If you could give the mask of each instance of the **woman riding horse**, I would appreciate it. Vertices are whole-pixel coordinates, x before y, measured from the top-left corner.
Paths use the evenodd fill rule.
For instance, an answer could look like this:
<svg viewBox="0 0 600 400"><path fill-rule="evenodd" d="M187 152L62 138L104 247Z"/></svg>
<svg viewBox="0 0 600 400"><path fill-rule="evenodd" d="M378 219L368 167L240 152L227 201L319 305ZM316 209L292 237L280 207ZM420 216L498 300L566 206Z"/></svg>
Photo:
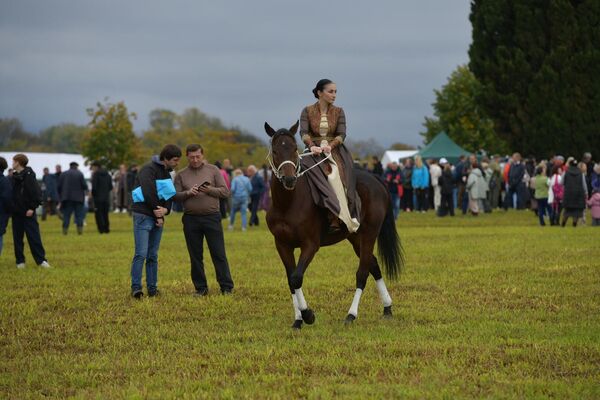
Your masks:
<svg viewBox="0 0 600 400"><path fill-rule="evenodd" d="M301 114L300 123L300 131L302 139L314 156L303 159L303 166L309 168L325 156L329 156L328 162L319 164L322 174L317 170L310 176L320 196L318 201L322 207L330 211L329 219L333 231L340 230L339 219L343 222L350 233L356 232L359 228L360 200L356 193L356 184L353 169L353 160L349 150L343 145L346 137L346 122L344 110L333 105L337 94L336 84L328 79L321 79L316 85L312 92L319 101L304 108Z"/></svg>

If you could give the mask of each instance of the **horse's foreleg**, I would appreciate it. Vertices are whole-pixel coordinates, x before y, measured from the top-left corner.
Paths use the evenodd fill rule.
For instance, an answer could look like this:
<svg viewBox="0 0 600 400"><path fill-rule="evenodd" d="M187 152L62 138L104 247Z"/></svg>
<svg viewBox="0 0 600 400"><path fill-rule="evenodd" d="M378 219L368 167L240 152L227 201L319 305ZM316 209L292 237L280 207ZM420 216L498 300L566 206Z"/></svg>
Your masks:
<svg viewBox="0 0 600 400"><path fill-rule="evenodd" d="M289 285L290 278L295 268L295 260L293 250L294 249L281 243L276 240L276 247L282 261L286 270L286 274L288 279L288 283ZM294 313L295 318L293 323L292 328L297 329L301 329L303 320L302 316L295 291L290 285L291 294Z"/></svg>
<svg viewBox="0 0 600 400"><path fill-rule="evenodd" d="M314 323L315 319L314 313L308 306L302 290L303 276L309 264L312 260L318 248L318 245L312 244L307 244L301 248L298 264L297 266L289 278L289 282L290 288L294 291L296 299L296 304L299 309L303 321L308 324Z"/></svg>

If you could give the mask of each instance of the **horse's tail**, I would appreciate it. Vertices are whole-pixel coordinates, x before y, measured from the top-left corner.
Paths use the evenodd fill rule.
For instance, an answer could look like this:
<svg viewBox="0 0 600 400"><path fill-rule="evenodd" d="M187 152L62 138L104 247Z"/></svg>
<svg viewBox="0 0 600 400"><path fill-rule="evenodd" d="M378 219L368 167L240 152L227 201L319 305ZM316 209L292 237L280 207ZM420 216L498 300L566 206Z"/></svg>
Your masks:
<svg viewBox="0 0 600 400"><path fill-rule="evenodd" d="M404 264L404 255L400 240L396 227L391 200L388 204L388 208L381 228L377 239L379 259L383 261L384 269L387 277L392 280L396 279L400 273L401 269Z"/></svg>

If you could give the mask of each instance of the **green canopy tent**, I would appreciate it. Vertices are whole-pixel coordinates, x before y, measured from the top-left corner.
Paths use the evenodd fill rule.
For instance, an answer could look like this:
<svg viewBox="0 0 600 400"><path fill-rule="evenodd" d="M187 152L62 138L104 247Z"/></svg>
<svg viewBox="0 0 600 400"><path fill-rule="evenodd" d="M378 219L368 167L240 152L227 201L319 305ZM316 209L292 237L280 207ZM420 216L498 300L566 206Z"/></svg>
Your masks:
<svg viewBox="0 0 600 400"><path fill-rule="evenodd" d="M443 157L447 159L449 163L454 164L458 163L459 156L463 155L467 156L472 153L462 148L453 141L445 132L441 132L425 147L416 154L420 155L425 160L430 158L433 159L439 159Z"/></svg>

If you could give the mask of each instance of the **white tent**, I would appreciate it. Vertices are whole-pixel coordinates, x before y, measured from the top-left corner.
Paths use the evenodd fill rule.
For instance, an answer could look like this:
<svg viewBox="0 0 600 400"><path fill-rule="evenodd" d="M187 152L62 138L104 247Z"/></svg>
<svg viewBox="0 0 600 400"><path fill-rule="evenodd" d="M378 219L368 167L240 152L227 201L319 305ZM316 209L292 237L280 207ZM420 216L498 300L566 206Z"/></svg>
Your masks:
<svg viewBox="0 0 600 400"><path fill-rule="evenodd" d="M23 153L28 157L29 161L28 166L32 168L35 173L38 180L42 178L44 167L48 167L51 173L55 173L55 165L61 165L63 171L69 170L69 164L74 161L79 164L79 169L84 175L85 179L91 179L91 171L89 167L85 165L85 159L81 154L58 153L49 153L19 152L15 151L13 152L0 152L0 156L5 158L8 164L8 168L12 168L12 159L16 154Z"/></svg>
<svg viewBox="0 0 600 400"><path fill-rule="evenodd" d="M404 150L400 151L394 150L387 150L381 158L381 162L384 169L385 169L388 163L394 162L398 162L403 159L411 157L418 153L418 150Z"/></svg>

